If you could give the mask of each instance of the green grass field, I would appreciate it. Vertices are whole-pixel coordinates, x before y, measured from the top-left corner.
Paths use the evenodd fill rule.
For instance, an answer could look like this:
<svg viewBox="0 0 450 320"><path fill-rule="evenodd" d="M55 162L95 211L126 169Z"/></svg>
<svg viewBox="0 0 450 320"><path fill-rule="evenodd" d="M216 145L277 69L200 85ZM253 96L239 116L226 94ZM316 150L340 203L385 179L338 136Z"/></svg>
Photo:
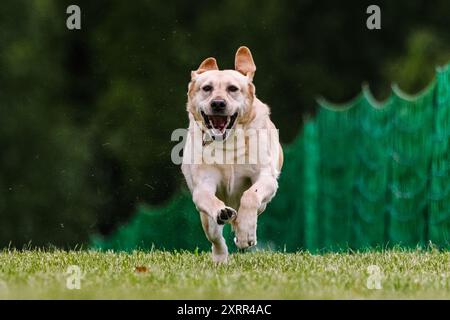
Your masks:
<svg viewBox="0 0 450 320"><path fill-rule="evenodd" d="M208 253L168 252L155 251L151 252L136 251L130 254L122 253L87 251L0 251L0 299L24 299L37 298L42 299L108 299L112 298L127 299L303 299L376 299L425 298L450 299L450 252L428 251L405 251L397 250L381 252L355 253L332 253L320 255L305 253L277 253L264 251L232 254L229 264L216 266L211 261ZM80 289L70 290L66 287L67 269L71 265L77 265L84 274ZM367 282L370 275L367 268L371 265L377 265L383 274L380 278L381 289L368 289Z"/></svg>

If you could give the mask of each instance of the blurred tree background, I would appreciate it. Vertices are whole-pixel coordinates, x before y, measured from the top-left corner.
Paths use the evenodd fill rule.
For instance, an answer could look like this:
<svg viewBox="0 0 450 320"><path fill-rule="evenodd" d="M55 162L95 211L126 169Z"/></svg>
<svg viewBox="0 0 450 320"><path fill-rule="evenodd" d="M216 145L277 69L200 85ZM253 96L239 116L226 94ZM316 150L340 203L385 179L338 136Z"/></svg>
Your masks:
<svg viewBox="0 0 450 320"><path fill-rule="evenodd" d="M70 247L87 242L91 233L107 234L131 217L139 203L160 204L183 185L181 171L170 161L170 152L175 143L170 141L171 131L188 125L185 109L187 85L190 74L206 56L215 56L221 68L232 68L235 50L241 45L250 46L258 68L255 79L258 96L272 107L272 116L280 131L282 141L287 144L297 135L305 118L314 115L315 97L322 95L336 102L346 101L358 93L365 80L379 99L386 98L392 81L397 81L403 90L413 93L425 87L433 79L435 66L446 63L450 58L450 2L446 0L432 1L317 1L178 1L144 0L131 3L117 0L79 1L37 0L5 0L0 6L0 246L47 245ZM79 4L82 14L82 30L72 32L66 28L66 7L71 4ZM380 5L382 30L366 29L366 9L369 4Z"/></svg>

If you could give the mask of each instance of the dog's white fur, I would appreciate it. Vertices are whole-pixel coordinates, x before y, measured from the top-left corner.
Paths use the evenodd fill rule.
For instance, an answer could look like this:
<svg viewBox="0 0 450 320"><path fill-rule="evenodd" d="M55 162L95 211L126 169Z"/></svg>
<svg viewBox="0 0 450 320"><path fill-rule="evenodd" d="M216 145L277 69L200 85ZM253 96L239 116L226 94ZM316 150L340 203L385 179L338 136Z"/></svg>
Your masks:
<svg viewBox="0 0 450 320"><path fill-rule="evenodd" d="M194 164L182 163L182 170L193 197L193 201L200 214L203 228L208 239L212 244L212 253L213 261L220 263L227 262L228 250L222 231L224 222L231 223L235 234L235 244L241 249L256 245L256 236L257 216L265 210L267 204L275 194L278 187L277 179L280 172L283 160L282 150L277 138L275 144L271 144L268 151L270 161L266 163L240 164L239 159L232 164ZM255 88L252 80L256 69L250 50L246 47L240 47L236 53L235 62L235 70L219 70L215 58L209 58L202 62L198 69L191 72L191 81L188 87L188 98L187 107L190 122L189 129L191 133L198 127L199 123L204 124L200 111L210 114L211 100L219 98L227 101L226 114L231 115L237 112L236 124L245 131L252 129L265 129L270 130L275 128L269 117L270 109L255 96ZM236 153L238 158L248 154L248 146L246 142L244 149ZM212 142L211 148L224 148L224 143ZM232 92L227 89L231 85L238 87L238 91ZM213 88L206 93L202 88L207 84ZM186 143L185 150L191 147L192 141L188 139ZM204 126L201 130L208 130Z"/></svg>

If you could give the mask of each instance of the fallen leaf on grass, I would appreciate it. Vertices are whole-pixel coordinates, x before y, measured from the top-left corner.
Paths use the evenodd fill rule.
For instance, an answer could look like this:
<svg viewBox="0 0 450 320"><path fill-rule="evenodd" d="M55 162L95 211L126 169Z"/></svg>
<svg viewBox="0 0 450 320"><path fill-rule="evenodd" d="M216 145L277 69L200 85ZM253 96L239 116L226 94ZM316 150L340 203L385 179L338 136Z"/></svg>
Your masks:
<svg viewBox="0 0 450 320"><path fill-rule="evenodd" d="M135 268L135 272L140 273L145 273L149 272L149 269L145 266L136 266Z"/></svg>

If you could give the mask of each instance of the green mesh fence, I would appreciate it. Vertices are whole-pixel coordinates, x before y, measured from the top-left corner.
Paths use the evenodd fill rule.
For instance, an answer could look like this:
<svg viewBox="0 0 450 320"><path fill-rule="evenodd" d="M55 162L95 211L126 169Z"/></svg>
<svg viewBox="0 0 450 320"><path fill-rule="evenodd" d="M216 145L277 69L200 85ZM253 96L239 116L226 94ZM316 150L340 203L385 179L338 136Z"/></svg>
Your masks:
<svg viewBox="0 0 450 320"><path fill-rule="evenodd" d="M353 216L353 245L367 247L383 244L387 240L386 227L388 207L386 205L389 199L388 188L390 165L389 149L392 132L391 114L393 101L391 98L382 103L375 101L368 88L364 86L359 108L357 133L354 138L356 143L356 169L354 181Z"/></svg>
<svg viewBox="0 0 450 320"><path fill-rule="evenodd" d="M438 69L437 74L437 81L434 116L434 129L430 175L428 201L428 237L432 242L442 244L448 246L450 241L450 64L446 68Z"/></svg>
<svg viewBox="0 0 450 320"><path fill-rule="evenodd" d="M258 247L291 251L306 249L311 251L370 248L377 248L396 245L411 247L426 245L430 242L442 248L450 248L450 67L437 69L436 79L430 86L415 96L410 96L402 92L397 86L393 86L391 96L384 102L375 101L367 86L363 86L362 93L352 101L344 105L333 104L323 99L318 100L319 112L313 120L307 122L294 142L284 147L285 159L277 195L258 220ZM193 249L209 249L209 245L203 233L198 215L188 192L184 190L165 206L156 208L141 206L133 219L107 238L93 237L91 246L103 249L132 250L136 248ZM225 232L230 244L232 236L230 227L226 225Z"/></svg>

